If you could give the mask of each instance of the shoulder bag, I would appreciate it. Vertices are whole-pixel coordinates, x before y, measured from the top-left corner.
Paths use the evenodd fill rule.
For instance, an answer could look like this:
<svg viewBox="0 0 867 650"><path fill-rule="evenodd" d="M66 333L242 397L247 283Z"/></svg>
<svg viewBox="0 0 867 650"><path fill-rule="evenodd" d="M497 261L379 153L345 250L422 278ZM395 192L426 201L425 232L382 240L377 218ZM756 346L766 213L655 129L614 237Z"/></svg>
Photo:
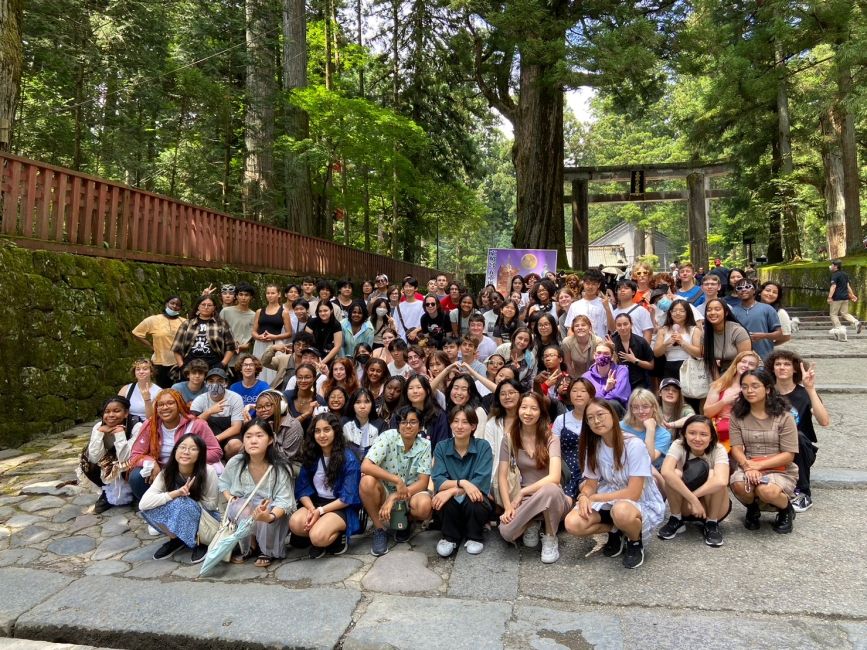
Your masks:
<svg viewBox="0 0 867 650"><path fill-rule="evenodd" d="M213 535L210 542L208 543L209 549L217 547L223 540L234 535L238 527L238 522L243 512L247 507L274 467L270 465L243 504L234 520L229 518L229 512L228 503L219 527ZM234 544L228 548L225 554L221 559L224 562L230 562ZM200 526L202 520L200 515Z"/></svg>
<svg viewBox="0 0 867 650"><path fill-rule="evenodd" d="M521 487L520 483L521 479L510 437L506 431L505 437L509 454L509 461L506 480L508 493L510 499L510 503L514 506L519 497ZM498 479L493 485L494 498L496 503L505 509L505 507Z"/></svg>

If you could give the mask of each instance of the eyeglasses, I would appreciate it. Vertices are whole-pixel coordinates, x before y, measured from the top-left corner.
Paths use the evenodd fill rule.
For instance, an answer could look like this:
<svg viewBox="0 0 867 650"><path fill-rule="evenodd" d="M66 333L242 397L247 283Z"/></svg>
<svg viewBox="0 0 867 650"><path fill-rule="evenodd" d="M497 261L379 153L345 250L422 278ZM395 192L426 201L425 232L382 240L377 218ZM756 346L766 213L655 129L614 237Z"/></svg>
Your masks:
<svg viewBox="0 0 867 650"><path fill-rule="evenodd" d="M604 412L606 413L601 413L597 415L585 415L585 419L589 422L599 422L604 420L605 418L610 417L610 413Z"/></svg>
<svg viewBox="0 0 867 650"><path fill-rule="evenodd" d="M402 426L419 426L419 423L420 424L418 420L402 420L398 423Z"/></svg>
<svg viewBox="0 0 867 650"><path fill-rule="evenodd" d="M749 283L741 283L736 286L736 291L752 290L756 287L753 284Z"/></svg>
<svg viewBox="0 0 867 650"><path fill-rule="evenodd" d="M633 276L637 277L650 275L649 274L649 272L645 270L638 270L633 272Z"/></svg>

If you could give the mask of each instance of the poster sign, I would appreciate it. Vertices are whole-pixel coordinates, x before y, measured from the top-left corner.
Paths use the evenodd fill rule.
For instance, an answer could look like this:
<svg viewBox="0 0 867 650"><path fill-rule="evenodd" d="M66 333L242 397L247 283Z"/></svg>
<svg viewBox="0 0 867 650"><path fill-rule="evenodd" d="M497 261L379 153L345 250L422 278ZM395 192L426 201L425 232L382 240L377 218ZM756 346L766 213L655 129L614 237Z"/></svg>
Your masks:
<svg viewBox="0 0 867 650"><path fill-rule="evenodd" d="M541 249L501 249L493 248L488 250L486 277L486 284L493 284L499 292L508 298L511 278L517 275L525 276L530 273L535 273L543 277L547 271L557 271L557 251Z"/></svg>

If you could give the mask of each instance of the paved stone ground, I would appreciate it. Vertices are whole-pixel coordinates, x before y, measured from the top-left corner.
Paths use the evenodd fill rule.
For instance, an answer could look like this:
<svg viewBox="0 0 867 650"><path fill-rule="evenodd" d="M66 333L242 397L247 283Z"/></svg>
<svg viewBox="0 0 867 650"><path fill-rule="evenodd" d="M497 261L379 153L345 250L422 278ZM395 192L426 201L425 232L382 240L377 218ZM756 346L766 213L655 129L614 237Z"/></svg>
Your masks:
<svg viewBox="0 0 867 650"><path fill-rule="evenodd" d="M380 559L369 556L369 537L354 538L347 555L311 561L298 550L265 571L250 565L224 565L211 577L200 580L186 550L169 561L153 561L150 556L163 540L149 535L144 521L128 508L114 508L99 516L90 512L97 492L75 485L75 460L89 433L86 426L34 442L21 450L0 450L0 637L0 648L28 649L55 647L22 639L122 648L340 647L345 648L688 648L867 648L867 586L861 542L867 535L867 518L860 514L867 492L867 456L863 452L867 428L867 379L862 358L829 359L831 344L805 337L789 344L817 361L820 385L847 386L845 393L830 389L824 398L832 413L832 426L819 430L820 449L815 468L815 507L796 518L794 534L780 537L769 528L770 514L758 533L742 527L743 508L737 506L722 527L726 542L720 550L704 546L697 528L671 541L649 540L645 565L635 572L600 554L601 540L577 540L561 533L561 560L552 566L541 565L538 549L509 546L492 533L481 556L471 557L461 549L453 559L440 559L435 552L438 533L424 530ZM867 336L846 343L849 353L867 355Z"/></svg>

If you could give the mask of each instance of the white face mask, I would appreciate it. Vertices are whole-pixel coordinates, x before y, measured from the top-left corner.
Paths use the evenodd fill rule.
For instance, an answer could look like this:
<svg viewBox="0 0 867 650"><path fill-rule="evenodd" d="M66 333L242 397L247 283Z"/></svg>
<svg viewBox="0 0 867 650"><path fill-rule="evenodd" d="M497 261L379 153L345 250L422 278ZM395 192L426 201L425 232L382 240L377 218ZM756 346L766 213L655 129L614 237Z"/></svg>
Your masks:
<svg viewBox="0 0 867 650"><path fill-rule="evenodd" d="M379 307L376 309L376 313L379 317L383 317L387 315L388 311L388 309L383 307Z"/></svg>

